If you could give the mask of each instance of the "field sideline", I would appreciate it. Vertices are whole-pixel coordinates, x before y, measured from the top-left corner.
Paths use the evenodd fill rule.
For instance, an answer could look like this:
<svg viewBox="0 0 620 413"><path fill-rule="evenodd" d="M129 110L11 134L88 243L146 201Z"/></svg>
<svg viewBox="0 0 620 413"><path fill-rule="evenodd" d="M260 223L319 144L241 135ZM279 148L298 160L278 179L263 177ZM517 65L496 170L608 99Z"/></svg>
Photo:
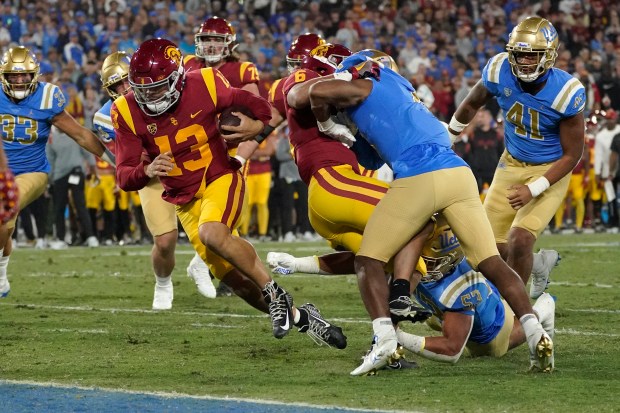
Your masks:
<svg viewBox="0 0 620 413"><path fill-rule="evenodd" d="M27 389L39 388L31 383L54 383L58 397L83 403L75 408L55 408L49 403L47 411L126 411L114 404L97 404L94 398L83 395L93 388L124 391L125 395L141 395L142 399L121 399L135 411L258 411L256 406L244 401L273 401L280 404L260 404L262 411L313 411L301 409L364 409L386 411L449 412L550 412L617 411L620 404L620 358L617 351L620 329L620 235L608 234L543 236L536 247L557 249L562 255L561 265L554 270L549 292L557 297L556 324L556 372L550 375L528 373L527 349L522 346L501 359L463 359L454 367L408 356L420 364L417 370L383 371L376 377L349 377L371 342L371 326L360 299L355 276L322 276L303 274L274 277L293 294L297 304L309 301L317 305L328 319L341 325L349 340L345 351L316 346L307 336L293 331L281 341L272 337L269 319L235 297L210 300L199 295L184 270L193 253L187 245L179 248L174 276L175 296L172 312L151 312L153 286L148 247L71 248L63 251L16 249L9 265L10 295L0 301L0 388L11 393L9 411L29 411L17 408L20 396L29 401ZM325 243L256 244L262 259L269 250L286 251L298 256L330 252ZM405 330L431 334L424 325L410 325ZM143 399L160 400L165 398L166 404L141 405ZM227 397L237 401L220 402Z"/></svg>

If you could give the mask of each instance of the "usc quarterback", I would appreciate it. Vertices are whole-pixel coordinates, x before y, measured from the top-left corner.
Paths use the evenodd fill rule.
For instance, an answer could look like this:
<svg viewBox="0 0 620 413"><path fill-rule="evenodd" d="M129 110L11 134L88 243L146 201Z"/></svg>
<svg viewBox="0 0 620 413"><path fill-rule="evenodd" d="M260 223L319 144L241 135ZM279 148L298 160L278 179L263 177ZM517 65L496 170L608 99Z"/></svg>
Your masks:
<svg viewBox="0 0 620 413"><path fill-rule="evenodd" d="M176 212L192 244L210 268L215 277L226 282L238 295L255 308L270 314L275 338L282 338L289 332L293 323L316 340L340 348L346 347L346 339L340 328L327 323L313 305L305 304L296 308L290 295L271 278L251 244L235 235L243 205L245 183L239 169L240 163L228 155L226 145L217 128L217 116L224 108L235 105L247 106L257 120L240 114L241 122L237 127L223 126L234 133L226 137L233 139L249 139L258 135L270 119L271 107L266 100L249 92L232 87L217 69L207 68L185 73L180 52L175 44L165 39L151 39L142 43L131 59L128 76L132 91L116 100L112 107L111 116L116 138L118 185L125 190L139 190L157 176L164 187L163 199L176 205Z"/></svg>
<svg viewBox="0 0 620 413"><path fill-rule="evenodd" d="M138 191L139 200L142 205L146 223L153 238L153 247L151 257L152 266L156 281L152 309L157 310L167 310L171 308L174 294L171 275L175 265L175 252L178 235L177 219L174 206L161 198L163 187L157 178L153 178L146 186ZM111 98L104 105L94 116L93 123L101 139L109 144L114 145L115 135L110 114L113 101L123 95L129 92L130 88L128 77L130 61L130 56L124 52L114 52L106 57L102 65L101 79L103 87ZM204 297L215 298L215 290L207 267L197 252L187 267L187 274L194 280L199 291ZM116 185L115 170L111 170L112 186ZM102 181L107 177L101 176Z"/></svg>

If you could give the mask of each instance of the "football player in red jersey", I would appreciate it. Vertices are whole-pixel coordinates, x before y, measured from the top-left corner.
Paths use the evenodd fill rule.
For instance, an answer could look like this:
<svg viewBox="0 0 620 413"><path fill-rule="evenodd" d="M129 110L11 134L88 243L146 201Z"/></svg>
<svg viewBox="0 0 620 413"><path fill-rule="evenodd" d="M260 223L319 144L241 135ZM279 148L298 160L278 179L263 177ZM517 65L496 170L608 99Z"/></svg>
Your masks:
<svg viewBox="0 0 620 413"><path fill-rule="evenodd" d="M270 118L271 108L266 100L249 92L232 87L220 72L212 68L184 72L181 54L175 43L164 39L150 39L141 45L131 59L129 76L132 92L116 100L112 108L111 116L116 136L118 185L125 190L137 190L147 185L151 178L158 176L164 188L163 199L176 205L176 212L192 244L209 266L216 278L223 279L249 304L271 315L274 337L281 338L287 334L293 323L316 340L340 348L346 347L346 338L339 328L324 321L315 307L309 303L294 308L292 297L275 283L264 267L252 245L236 235L243 204L245 185L237 161L228 155L225 143L217 129L217 114L228 106L241 105L250 108L257 121L240 113L241 125L222 128L234 132L226 138L242 140L257 136L264 128Z"/></svg>
<svg viewBox="0 0 620 413"><path fill-rule="evenodd" d="M255 95L259 95L259 71L253 63L240 61L234 50L237 46L235 30L226 19L214 16L207 19L203 22L195 36L195 55L185 56L183 60L186 72L209 67L216 69L227 79L231 86L249 91ZM239 160L243 167L248 159L250 159L258 147L258 143L254 141L248 141L239 146L238 143L227 142L229 154ZM248 196L246 201L268 198L268 194L255 194L266 185L254 185L254 180L247 186ZM217 296L232 295L232 291L224 284L220 284L217 289ZM273 130L271 121L265 128L261 134L264 139L269 136ZM261 210L260 215L264 221L268 223L268 210L265 218L265 208L259 206L256 211ZM251 218L247 212L242 218L242 222ZM272 109L272 118L276 115L275 110Z"/></svg>

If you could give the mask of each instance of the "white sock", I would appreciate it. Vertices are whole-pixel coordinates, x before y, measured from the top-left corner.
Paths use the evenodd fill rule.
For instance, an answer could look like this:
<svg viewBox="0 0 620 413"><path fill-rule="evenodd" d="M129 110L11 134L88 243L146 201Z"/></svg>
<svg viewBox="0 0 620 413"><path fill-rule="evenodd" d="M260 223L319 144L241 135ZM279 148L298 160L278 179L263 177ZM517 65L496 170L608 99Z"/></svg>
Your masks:
<svg viewBox="0 0 620 413"><path fill-rule="evenodd" d="M318 256L310 256L306 257L295 258L295 271L300 272L314 274L326 274L320 270Z"/></svg>
<svg viewBox="0 0 620 413"><path fill-rule="evenodd" d="M156 285L162 287L166 287L170 285L171 285L171 275L169 276L163 277L155 276L156 280Z"/></svg>
<svg viewBox="0 0 620 413"><path fill-rule="evenodd" d="M377 336L378 340L387 336L392 336L395 338L396 334L390 317L381 317L373 320L372 322L374 335Z"/></svg>
<svg viewBox="0 0 620 413"><path fill-rule="evenodd" d="M300 311L296 308L294 307L293 309L295 313L294 315L294 319L293 320L295 325L297 325L299 323L301 316Z"/></svg>
<svg viewBox="0 0 620 413"><path fill-rule="evenodd" d="M0 249L0 279L6 279L7 275L7 269L9 261L10 256L3 256L3 250L5 249Z"/></svg>
<svg viewBox="0 0 620 413"><path fill-rule="evenodd" d="M539 339L542 332L544 332L540 323L535 314L530 313L522 316L519 320L525 333L528 344L530 344L530 348L532 348L532 344L530 341Z"/></svg>

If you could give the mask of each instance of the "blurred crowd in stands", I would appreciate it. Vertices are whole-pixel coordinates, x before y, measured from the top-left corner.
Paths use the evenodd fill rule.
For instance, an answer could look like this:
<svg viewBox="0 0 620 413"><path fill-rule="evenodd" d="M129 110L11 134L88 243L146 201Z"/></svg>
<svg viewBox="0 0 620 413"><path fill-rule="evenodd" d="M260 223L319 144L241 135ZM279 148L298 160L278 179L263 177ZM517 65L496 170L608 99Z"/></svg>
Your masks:
<svg viewBox="0 0 620 413"><path fill-rule="evenodd" d="M366 48L382 50L396 59L402 75L410 80L427 106L442 120L448 121L458 105L480 78L482 69L490 57L504 50L510 31L524 17L537 14L550 20L559 33L561 46L556 66L574 75L586 86L588 100L585 114L596 124L590 129L592 182L584 183L586 197L589 184L602 186L607 177L601 176L602 170L595 171L594 146L596 135L612 121L614 130L620 103L620 3L613 0L564 0L560 1L494 0L421 0L417 1L375 0L278 1L272 0L225 1L77 0L64 1L42 0L14 0L1 3L0 52L13 45L23 45L32 49L40 61L42 80L60 85L69 100L68 111L87 127L91 127L93 115L109 97L102 91L99 71L103 58L120 49L132 54L142 41L152 37L168 38L178 44L184 54L194 54L194 35L205 18L215 15L227 19L236 30L237 52L243 60L254 62L260 71L260 90L265 96L274 80L287 76L285 56L290 44L299 34L310 32L318 33L329 42L342 44L354 51ZM482 197L492 178L497 161L503 150L503 131L498 107L492 105L481 111L456 145L456 151L469 162L477 177ZM595 206L587 209L584 227L618 227L616 202L608 204L606 195ZM140 218L134 216L131 228L120 230L114 237L115 242L140 238L133 229L142 227ZM557 221L555 230L561 230L572 221L569 207L565 218ZM302 217L297 217L298 231L305 235L308 228ZM284 237L280 230L271 227L270 234L276 239ZM610 178L617 187L619 180L617 175ZM567 205L575 204L570 196Z"/></svg>

